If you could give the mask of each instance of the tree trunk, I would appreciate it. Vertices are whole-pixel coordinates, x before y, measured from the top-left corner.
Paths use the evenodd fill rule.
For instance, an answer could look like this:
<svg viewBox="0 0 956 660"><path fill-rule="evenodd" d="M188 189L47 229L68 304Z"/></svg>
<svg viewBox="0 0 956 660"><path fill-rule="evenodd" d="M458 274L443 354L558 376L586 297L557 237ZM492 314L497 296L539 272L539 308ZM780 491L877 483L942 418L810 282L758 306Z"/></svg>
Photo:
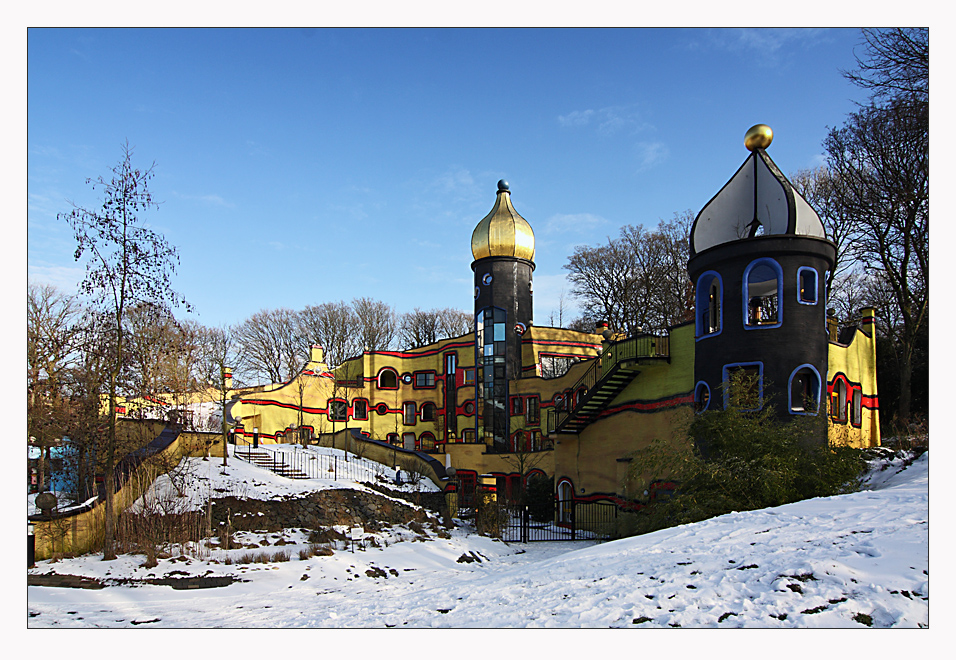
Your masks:
<svg viewBox="0 0 956 660"><path fill-rule="evenodd" d="M105 503L104 507L105 517L103 560L111 560L116 559L114 544L115 531L114 526L114 517L113 496L115 488L114 473L116 434L116 373L110 375L109 396L109 419L105 471Z"/></svg>
<svg viewBox="0 0 956 660"><path fill-rule="evenodd" d="M912 367L912 352L906 347L904 347L904 354L900 363L900 394L898 408L898 419L901 424L908 424L911 412L911 389Z"/></svg>

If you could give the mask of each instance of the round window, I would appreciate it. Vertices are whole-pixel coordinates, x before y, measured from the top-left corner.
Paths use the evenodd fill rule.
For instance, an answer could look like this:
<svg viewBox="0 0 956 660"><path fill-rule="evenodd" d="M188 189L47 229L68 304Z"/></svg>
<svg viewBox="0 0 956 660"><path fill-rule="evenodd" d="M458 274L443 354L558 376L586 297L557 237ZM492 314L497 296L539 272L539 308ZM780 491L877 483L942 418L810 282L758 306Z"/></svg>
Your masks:
<svg viewBox="0 0 956 660"><path fill-rule="evenodd" d="M412 375L407 373L402 375L402 381L407 384L412 382Z"/></svg>
<svg viewBox="0 0 956 660"><path fill-rule="evenodd" d="M467 402L464 406L464 410L465 414L470 415L474 413L475 407L473 402Z"/></svg>
<svg viewBox="0 0 956 660"><path fill-rule="evenodd" d="M376 412L380 415L384 415L387 413L388 409L386 404L384 403L379 403L375 408Z"/></svg>
<svg viewBox="0 0 956 660"><path fill-rule="evenodd" d="M526 332L526 328L525 324L518 322L520 323L516 323L515 327L515 331L518 335L522 335Z"/></svg>
<svg viewBox="0 0 956 660"><path fill-rule="evenodd" d="M493 276L489 273L488 273L483 276L482 280L483 284L488 285L493 281Z"/></svg>
<svg viewBox="0 0 956 660"><path fill-rule="evenodd" d="M480 288L476 286L475 289L475 299L477 299L479 297L480 293Z"/></svg>

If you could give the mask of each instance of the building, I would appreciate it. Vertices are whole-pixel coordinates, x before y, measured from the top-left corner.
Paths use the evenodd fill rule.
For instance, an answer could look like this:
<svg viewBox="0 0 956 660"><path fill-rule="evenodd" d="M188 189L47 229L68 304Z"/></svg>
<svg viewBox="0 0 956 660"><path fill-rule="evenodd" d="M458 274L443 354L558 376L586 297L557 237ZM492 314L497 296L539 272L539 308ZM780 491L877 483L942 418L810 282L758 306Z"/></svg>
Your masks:
<svg viewBox="0 0 956 660"><path fill-rule="evenodd" d="M842 326L826 314L825 275L834 267L835 251L818 216L781 173L766 151L773 137L769 128L758 124L747 135L748 158L696 217L691 233L688 269L695 291L695 320L654 333L619 338L604 326L587 333L533 324L534 234L530 224L514 208L508 183L499 181L493 209L477 224L472 237L475 325L472 333L409 350L365 352L330 370L318 345L302 373L273 391L242 394L229 410L239 442L288 442L305 435L357 429L370 438L439 457L445 465L454 466L465 490L482 474L496 475L505 492L536 471L554 477L558 499L607 500L626 507L638 504L653 494L630 492L626 476L629 460L655 439L686 441L678 432L689 415L726 404L726 384L735 372L752 377L754 406L774 405L778 416L829 415L829 440L865 447L880 444L873 309L863 310L860 318Z"/></svg>

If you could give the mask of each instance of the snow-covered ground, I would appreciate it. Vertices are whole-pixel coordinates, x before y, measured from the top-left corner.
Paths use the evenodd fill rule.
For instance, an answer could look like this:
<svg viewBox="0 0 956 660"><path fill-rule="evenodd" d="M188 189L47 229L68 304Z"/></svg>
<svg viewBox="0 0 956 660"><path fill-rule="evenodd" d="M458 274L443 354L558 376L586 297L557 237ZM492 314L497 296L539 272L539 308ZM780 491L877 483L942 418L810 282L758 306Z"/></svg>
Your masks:
<svg viewBox="0 0 956 660"><path fill-rule="evenodd" d="M352 550L340 542L333 555L299 559L298 551L308 546L302 531L286 529L282 534L246 533L240 540L259 545L263 552L289 551L290 560L269 563L225 563L226 551L213 550L207 559L165 559L152 569L141 568L144 557L127 555L105 563L98 555L37 564L30 574L60 573L109 580L160 578L166 576L235 576L245 581L218 588L182 590L160 585L112 586L98 590L28 586L28 627L33 628L72 627L200 628L351 627L374 628L795 628L916 628L928 625L928 452L907 467L900 461L872 474L863 492L811 500L770 509L732 514L647 535L599 544L588 542L506 544L470 533L466 526L452 531L450 538L423 537L401 526L378 536L378 547ZM290 481L231 458L225 476L214 458L202 463L211 489L245 487L248 497L289 494L318 487L313 481Z"/></svg>

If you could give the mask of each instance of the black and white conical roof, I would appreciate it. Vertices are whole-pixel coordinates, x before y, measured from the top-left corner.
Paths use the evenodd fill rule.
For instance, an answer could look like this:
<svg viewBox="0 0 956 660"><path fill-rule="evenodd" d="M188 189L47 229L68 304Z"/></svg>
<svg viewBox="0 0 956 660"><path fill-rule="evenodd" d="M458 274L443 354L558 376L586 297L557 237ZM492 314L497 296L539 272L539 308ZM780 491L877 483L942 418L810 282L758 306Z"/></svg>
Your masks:
<svg viewBox="0 0 956 660"><path fill-rule="evenodd" d="M759 123L747 132L745 143L751 154L733 176L699 213L691 230L690 245L690 257L719 245L760 236L779 235L794 235L826 238L824 226L818 215L781 172L765 150L772 140L772 129Z"/></svg>

